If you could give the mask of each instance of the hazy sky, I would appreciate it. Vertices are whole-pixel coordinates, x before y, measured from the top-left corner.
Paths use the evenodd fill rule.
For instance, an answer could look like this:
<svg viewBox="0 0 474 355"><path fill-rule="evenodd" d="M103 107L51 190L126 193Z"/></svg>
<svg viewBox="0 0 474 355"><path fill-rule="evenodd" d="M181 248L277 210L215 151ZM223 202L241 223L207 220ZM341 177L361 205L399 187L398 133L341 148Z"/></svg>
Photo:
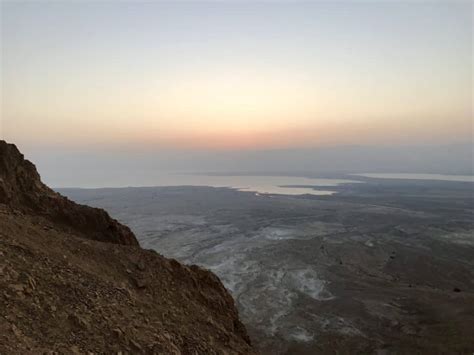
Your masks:
<svg viewBox="0 0 474 355"><path fill-rule="evenodd" d="M150 149L251 149L302 148L354 144L363 145L433 143L440 144L472 141L472 2L387 1L377 2L297 2L291 1L269 2L84 2L80 1L8 2L1 3L2 119L4 138L26 147L115 147L125 145Z"/></svg>

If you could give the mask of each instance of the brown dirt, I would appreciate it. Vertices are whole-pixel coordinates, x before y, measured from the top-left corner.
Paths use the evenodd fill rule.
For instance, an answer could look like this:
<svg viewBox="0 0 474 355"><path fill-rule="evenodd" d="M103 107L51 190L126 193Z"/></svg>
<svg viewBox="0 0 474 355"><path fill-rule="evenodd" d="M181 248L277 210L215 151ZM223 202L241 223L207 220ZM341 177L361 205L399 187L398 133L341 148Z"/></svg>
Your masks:
<svg viewBox="0 0 474 355"><path fill-rule="evenodd" d="M185 266L174 260L167 259L155 252L139 248L132 232L109 217L105 211L78 205L57 194L41 183L34 167L12 146L0 141L0 234L0 354L76 353L191 354L254 354L245 328L239 320L233 299L214 274L196 266ZM73 223L79 219L79 226Z"/></svg>

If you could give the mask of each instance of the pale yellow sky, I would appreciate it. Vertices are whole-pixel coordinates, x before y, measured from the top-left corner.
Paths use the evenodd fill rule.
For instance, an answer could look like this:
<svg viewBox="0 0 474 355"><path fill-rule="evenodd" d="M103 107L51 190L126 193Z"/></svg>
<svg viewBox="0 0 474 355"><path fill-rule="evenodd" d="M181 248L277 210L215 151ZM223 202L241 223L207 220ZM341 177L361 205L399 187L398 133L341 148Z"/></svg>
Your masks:
<svg viewBox="0 0 474 355"><path fill-rule="evenodd" d="M26 3L2 3L2 112L3 134L7 139L33 145L79 146L84 145L116 145L124 142L151 147L233 149L310 147L355 144L385 144L446 143L472 140L472 15L470 3L443 4L439 3L388 4L362 3L276 3L190 4L156 3L116 4L94 3L86 4Z"/></svg>

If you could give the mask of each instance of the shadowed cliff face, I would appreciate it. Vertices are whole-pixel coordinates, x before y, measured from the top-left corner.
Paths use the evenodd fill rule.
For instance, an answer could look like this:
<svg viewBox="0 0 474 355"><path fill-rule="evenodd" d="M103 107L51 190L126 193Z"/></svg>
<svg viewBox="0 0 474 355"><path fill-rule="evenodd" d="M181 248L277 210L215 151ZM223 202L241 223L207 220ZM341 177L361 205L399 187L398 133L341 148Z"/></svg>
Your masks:
<svg viewBox="0 0 474 355"><path fill-rule="evenodd" d="M137 240L131 230L110 217L104 210L81 205L75 203L57 193L42 183L34 164L24 158L15 145L0 141L0 202L25 213L41 215L60 225L66 230L72 230L80 233L83 237L100 241L128 245L138 245Z"/></svg>
<svg viewBox="0 0 474 355"><path fill-rule="evenodd" d="M197 266L186 266L172 259L168 259L153 251L141 249L129 228L110 218L104 210L79 205L56 193L42 183L34 165L25 159L14 145L0 142L0 354L24 354L49 353L74 354L97 353L160 354L255 354L245 328L240 320L232 297L214 274Z"/></svg>

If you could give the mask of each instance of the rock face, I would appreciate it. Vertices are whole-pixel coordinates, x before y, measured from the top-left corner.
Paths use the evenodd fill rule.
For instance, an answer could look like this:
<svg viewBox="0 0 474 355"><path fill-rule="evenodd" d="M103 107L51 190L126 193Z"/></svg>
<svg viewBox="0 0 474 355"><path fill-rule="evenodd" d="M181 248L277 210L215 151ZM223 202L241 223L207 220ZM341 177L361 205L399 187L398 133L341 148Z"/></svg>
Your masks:
<svg viewBox="0 0 474 355"><path fill-rule="evenodd" d="M40 177L33 163L24 159L23 155L19 152L15 145L0 141L0 202L25 213L40 215L63 227L64 229L73 231L80 234L86 238L113 243L138 246L138 242L131 230L110 217L104 210L77 204L54 191L41 182Z"/></svg>
<svg viewBox="0 0 474 355"><path fill-rule="evenodd" d="M185 266L174 260L167 259L155 252L141 249L131 231L108 216L105 211L75 204L43 185L33 164L25 160L14 146L0 141L0 354L59 353L70 354L95 353L170 354L255 354L244 327L240 321L232 298L215 274L195 266Z"/></svg>

